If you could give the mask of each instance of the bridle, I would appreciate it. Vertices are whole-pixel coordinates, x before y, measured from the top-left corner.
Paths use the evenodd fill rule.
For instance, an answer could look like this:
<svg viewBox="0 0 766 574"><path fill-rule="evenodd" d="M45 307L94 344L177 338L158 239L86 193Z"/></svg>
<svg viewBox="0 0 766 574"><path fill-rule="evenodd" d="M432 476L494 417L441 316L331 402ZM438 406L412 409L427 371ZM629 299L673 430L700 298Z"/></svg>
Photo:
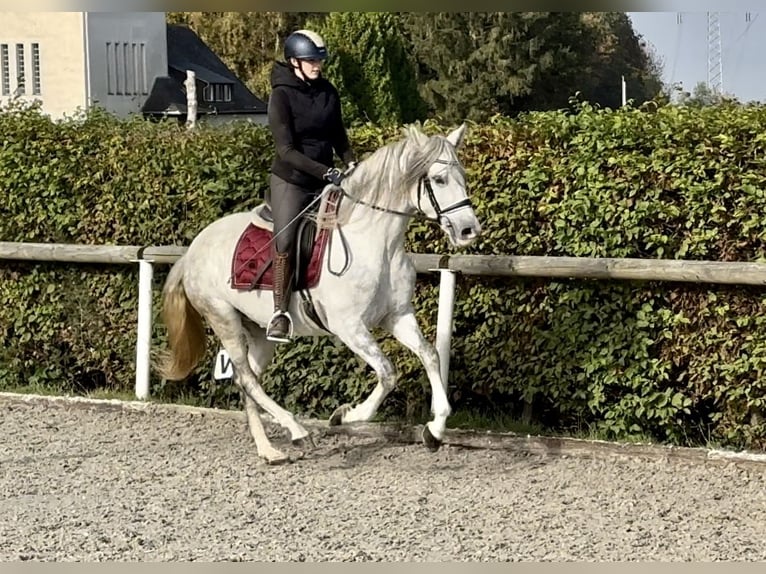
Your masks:
<svg viewBox="0 0 766 574"><path fill-rule="evenodd" d="M459 201L445 208L441 208L433 190L431 183L431 179L428 174L424 174L418 181L417 209L414 213L395 210L388 208L372 204L349 194L340 186L343 196L348 198L355 203L363 205L371 209L390 214L408 217L413 217L439 223L444 215L467 207L472 207L470 199L466 198ZM434 210L436 215L435 217L430 217L425 214L421 206L424 188L427 198ZM437 159L433 162L443 164L449 167L459 165L458 161Z"/></svg>
<svg viewBox="0 0 766 574"><path fill-rule="evenodd" d="M470 200L465 198L445 208L441 208L433 190L429 176L426 172L418 181L417 207L415 212L408 212L396 210L372 204L350 194L341 186L335 186L336 189L340 189L341 194L353 202L381 212L404 217L411 217L435 222L441 225L441 220L444 215L465 208L472 207ZM346 256L345 264L340 271L333 270L330 265L328 256L328 270L332 275L341 276L349 269L351 262L349 255L350 247L339 225L337 230ZM435 217L430 217L426 215L421 207L424 189L427 198L436 213ZM449 167L459 165L458 161L437 159L433 162L443 164ZM332 235L328 249L332 251ZM339 210L339 201L335 208ZM451 223L447 220L447 225L451 227Z"/></svg>

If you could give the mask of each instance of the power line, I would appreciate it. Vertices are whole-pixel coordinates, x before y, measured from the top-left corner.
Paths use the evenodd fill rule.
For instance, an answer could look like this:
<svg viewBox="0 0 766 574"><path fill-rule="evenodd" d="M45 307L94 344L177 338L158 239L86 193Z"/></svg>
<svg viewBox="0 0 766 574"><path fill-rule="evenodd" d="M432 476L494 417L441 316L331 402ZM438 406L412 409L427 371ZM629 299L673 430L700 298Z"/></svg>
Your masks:
<svg viewBox="0 0 766 574"><path fill-rule="evenodd" d="M731 45L727 47L727 50L744 38L750 29L752 25L758 18L758 13L753 18L752 13L748 12L746 15L745 21L747 25L743 31L732 43Z"/></svg>
<svg viewBox="0 0 766 574"><path fill-rule="evenodd" d="M675 81L676 67L678 58L678 54L680 49L681 43L681 39L683 27L681 25L683 22L682 17L682 13L678 12L677 15L676 40L676 43L674 49L671 74L670 83L673 86Z"/></svg>
<svg viewBox="0 0 766 574"><path fill-rule="evenodd" d="M747 24L744 31L737 37L733 44L735 45L741 41L742 39L746 37L752 25L758 19L758 13L753 17L752 13L748 12L745 16L745 20ZM746 42L742 42L739 46L739 50L736 57L732 77L737 79L739 69L744 53Z"/></svg>
<svg viewBox="0 0 766 574"><path fill-rule="evenodd" d="M724 90L723 59L723 42L721 30L720 12L707 12L707 87L713 94L722 95ZM677 12L677 21L676 44L674 51L671 84L675 79L676 67L683 21L683 13ZM757 19L759 14L746 11L745 16L746 28L727 48L729 51L739 43L748 33L752 25ZM735 62L735 75L740 63L741 51Z"/></svg>

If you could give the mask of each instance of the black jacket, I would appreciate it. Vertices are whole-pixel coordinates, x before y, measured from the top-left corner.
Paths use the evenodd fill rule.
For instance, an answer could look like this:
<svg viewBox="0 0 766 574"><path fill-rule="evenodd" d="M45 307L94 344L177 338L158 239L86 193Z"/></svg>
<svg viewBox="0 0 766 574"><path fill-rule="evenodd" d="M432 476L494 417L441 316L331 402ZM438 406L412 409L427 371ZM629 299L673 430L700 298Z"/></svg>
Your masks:
<svg viewBox="0 0 766 574"><path fill-rule="evenodd" d="M340 99L336 88L327 80L321 77L309 83L301 80L287 64L276 61L271 74L271 93L268 106L269 125L276 144L276 156L272 165L272 173L287 181L313 192L328 183L322 177L333 165L333 148L346 164L354 159L345 128L342 121Z"/></svg>

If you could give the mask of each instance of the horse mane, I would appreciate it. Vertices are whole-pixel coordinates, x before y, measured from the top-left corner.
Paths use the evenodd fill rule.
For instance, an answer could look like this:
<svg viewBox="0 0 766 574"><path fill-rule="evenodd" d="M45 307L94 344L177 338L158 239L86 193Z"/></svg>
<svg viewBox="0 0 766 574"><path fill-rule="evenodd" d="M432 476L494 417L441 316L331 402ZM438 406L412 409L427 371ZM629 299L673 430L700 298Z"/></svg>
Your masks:
<svg viewBox="0 0 766 574"><path fill-rule="evenodd" d="M457 157L454 148L447 138L441 135L427 136L415 126L405 126L402 130L404 137L397 141L384 145L358 164L352 173L343 180L342 186L346 193L371 205L401 210L410 190L427 172L430 166L446 152L457 163ZM361 205L345 198L341 211L333 216L325 213L327 194L320 203L317 218L318 228L332 228L348 222L351 215Z"/></svg>

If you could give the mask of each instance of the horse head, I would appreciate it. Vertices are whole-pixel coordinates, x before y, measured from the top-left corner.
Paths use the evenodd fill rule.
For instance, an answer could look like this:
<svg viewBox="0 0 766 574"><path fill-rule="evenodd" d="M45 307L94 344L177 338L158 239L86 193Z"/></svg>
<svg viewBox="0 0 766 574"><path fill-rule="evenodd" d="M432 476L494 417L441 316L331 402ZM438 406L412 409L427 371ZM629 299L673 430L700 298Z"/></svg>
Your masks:
<svg viewBox="0 0 766 574"><path fill-rule="evenodd" d="M465 171L456 153L463 143L466 127L465 122L446 136L427 136L416 128L411 128L410 136L419 148L412 169L421 173L410 191L410 201L419 214L438 223L454 246L463 247L470 245L478 238L481 232L481 225L475 213L467 193Z"/></svg>

